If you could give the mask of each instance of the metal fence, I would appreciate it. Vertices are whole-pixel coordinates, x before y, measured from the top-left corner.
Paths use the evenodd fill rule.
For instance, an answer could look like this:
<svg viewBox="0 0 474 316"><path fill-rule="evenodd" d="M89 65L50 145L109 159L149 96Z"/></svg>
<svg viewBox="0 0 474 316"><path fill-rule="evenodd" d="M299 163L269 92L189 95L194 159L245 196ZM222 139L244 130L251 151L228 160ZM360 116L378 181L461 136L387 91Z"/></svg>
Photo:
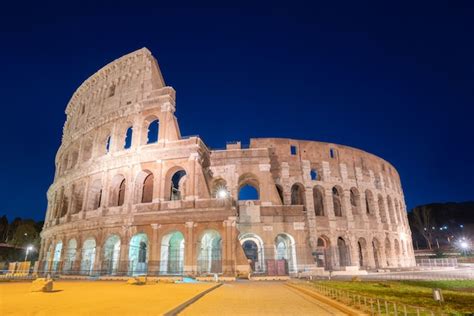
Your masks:
<svg viewBox="0 0 474 316"><path fill-rule="evenodd" d="M458 266L458 262L457 258L422 258L416 260L418 266L425 268L431 268L450 267L456 267Z"/></svg>
<svg viewBox="0 0 474 316"><path fill-rule="evenodd" d="M415 315L419 316L423 315L442 315L442 313L438 312L422 307L409 305L401 303L357 294L349 291L341 290L329 287L316 283L312 288L323 295L338 301L344 304L371 314L372 315L392 315L396 316L401 315L406 316L411 315Z"/></svg>

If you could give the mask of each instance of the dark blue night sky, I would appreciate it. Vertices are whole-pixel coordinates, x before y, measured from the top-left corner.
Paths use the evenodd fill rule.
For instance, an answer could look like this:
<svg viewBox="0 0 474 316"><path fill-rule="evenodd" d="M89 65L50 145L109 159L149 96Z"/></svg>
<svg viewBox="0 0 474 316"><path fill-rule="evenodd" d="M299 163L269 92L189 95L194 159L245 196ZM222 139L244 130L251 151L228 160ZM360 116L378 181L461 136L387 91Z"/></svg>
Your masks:
<svg viewBox="0 0 474 316"><path fill-rule="evenodd" d="M123 4L119 1L100 4L81 2L77 6L45 2L27 3L17 0L18 6L0 9L1 107L0 214L43 219L46 207L46 192L53 179L55 154L60 144L66 104L77 87L102 66L127 53L145 46L157 57L166 83L177 90L177 114L183 135L199 134L210 147L224 147L226 141L241 140L247 144L250 137L286 137L334 142L357 147L383 157L392 163L400 173L408 207L431 202L474 200L474 143L473 139L474 71L474 1L407 1L404 6L397 1L347 2L326 1L320 2L237 2L231 7L199 1L197 6L175 1Z"/></svg>

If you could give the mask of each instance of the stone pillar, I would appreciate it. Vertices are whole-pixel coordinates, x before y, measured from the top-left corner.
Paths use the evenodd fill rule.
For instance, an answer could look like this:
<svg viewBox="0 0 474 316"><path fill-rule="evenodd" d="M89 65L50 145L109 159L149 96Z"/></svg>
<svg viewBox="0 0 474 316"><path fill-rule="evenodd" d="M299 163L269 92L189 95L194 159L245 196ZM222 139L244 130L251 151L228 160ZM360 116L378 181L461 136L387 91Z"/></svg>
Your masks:
<svg viewBox="0 0 474 316"><path fill-rule="evenodd" d="M185 222L185 232L184 236L185 240L185 255L184 270L185 274L195 275L197 271L197 262L196 243L194 233L194 228L197 224L193 222Z"/></svg>
<svg viewBox="0 0 474 316"><path fill-rule="evenodd" d="M128 273L129 261L128 255L129 256L130 231L130 226L122 226L122 235L120 251L120 259L118 273L123 275L127 275Z"/></svg>
<svg viewBox="0 0 474 316"><path fill-rule="evenodd" d="M161 225L154 223L156 224L151 224L152 230L151 251L149 265L149 273L152 274L158 274L160 270L160 262L161 258L160 251L160 243L158 237L159 229Z"/></svg>

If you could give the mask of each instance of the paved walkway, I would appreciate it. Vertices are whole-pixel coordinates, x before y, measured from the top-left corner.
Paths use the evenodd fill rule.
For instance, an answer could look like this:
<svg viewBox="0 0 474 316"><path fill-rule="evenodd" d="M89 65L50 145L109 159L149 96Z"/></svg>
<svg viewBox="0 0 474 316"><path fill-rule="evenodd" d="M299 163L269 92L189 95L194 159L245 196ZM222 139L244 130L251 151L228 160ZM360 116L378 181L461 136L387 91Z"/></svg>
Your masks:
<svg viewBox="0 0 474 316"><path fill-rule="evenodd" d="M345 315L344 313L295 290L289 288L280 282L259 282L239 281L237 282L227 283L215 290L209 293L184 310L180 315L287 315Z"/></svg>

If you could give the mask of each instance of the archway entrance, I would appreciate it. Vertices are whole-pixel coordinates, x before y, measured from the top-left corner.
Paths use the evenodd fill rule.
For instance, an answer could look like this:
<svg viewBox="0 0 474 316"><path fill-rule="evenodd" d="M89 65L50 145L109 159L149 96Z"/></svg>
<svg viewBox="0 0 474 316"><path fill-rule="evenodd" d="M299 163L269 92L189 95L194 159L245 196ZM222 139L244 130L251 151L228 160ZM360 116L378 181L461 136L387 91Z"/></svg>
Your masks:
<svg viewBox="0 0 474 316"><path fill-rule="evenodd" d="M222 242L220 234L214 230L209 230L205 231L201 239L199 247L198 264L198 272L202 274L211 273L222 273L221 252L221 242Z"/></svg>
<svg viewBox="0 0 474 316"><path fill-rule="evenodd" d="M95 240L91 238L86 240L83 245L82 250L81 270L81 274L85 274L88 275L92 273L94 265L95 259L96 248L96 244Z"/></svg>
<svg viewBox="0 0 474 316"><path fill-rule="evenodd" d="M64 258L63 271L65 273L67 273L71 271L73 267L73 265L76 259L76 253L77 243L75 239L71 239L68 243Z"/></svg>
<svg viewBox="0 0 474 316"><path fill-rule="evenodd" d="M62 247L62 243L60 240L56 245L54 253L53 260L52 272L57 272L60 263L61 257Z"/></svg>
<svg viewBox="0 0 474 316"><path fill-rule="evenodd" d="M162 239L161 249L160 274L182 274L184 269L184 256L185 244L184 237L182 233L178 231L165 235Z"/></svg>
<svg viewBox="0 0 474 316"><path fill-rule="evenodd" d="M350 262L349 257L349 252L346 243L343 238L339 237L337 241L337 245L339 258L339 265L341 268L349 265Z"/></svg>
<svg viewBox="0 0 474 316"><path fill-rule="evenodd" d="M275 239L275 259L280 260L284 259L287 263L289 272L297 272L296 255L295 242L292 236L285 233L283 234L279 234Z"/></svg>
<svg viewBox="0 0 474 316"><path fill-rule="evenodd" d="M104 248L103 270L108 274L112 275L117 273L119 263L120 253L120 239L117 235L113 235L108 238L105 243Z"/></svg>
<svg viewBox="0 0 474 316"><path fill-rule="evenodd" d="M148 239L146 234L141 233L133 236L130 242L129 255L129 273L132 275L142 275L147 273L148 253Z"/></svg>
<svg viewBox="0 0 474 316"><path fill-rule="evenodd" d="M257 273L265 271L265 260L263 242L261 238L257 235L252 233L247 233L240 236L239 239L243 249L246 257L253 271Z"/></svg>

